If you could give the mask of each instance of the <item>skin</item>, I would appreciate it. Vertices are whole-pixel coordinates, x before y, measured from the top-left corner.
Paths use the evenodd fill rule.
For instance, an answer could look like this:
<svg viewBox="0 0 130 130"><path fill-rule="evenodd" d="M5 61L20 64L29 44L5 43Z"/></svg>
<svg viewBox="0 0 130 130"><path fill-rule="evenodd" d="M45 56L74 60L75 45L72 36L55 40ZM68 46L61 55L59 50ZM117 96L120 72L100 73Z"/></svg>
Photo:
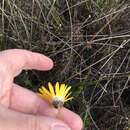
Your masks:
<svg viewBox="0 0 130 130"><path fill-rule="evenodd" d="M53 61L49 58L41 54L32 52L26 50L14 49L10 49L12 50L7 50L0 52L0 129L3 130L71 130L81 130L82 126L82 121L80 117L76 114L69 110L65 108L62 108L59 113L52 106L32 92L14 83L14 78L18 75L19 75L22 70L26 69L33 69L46 71L52 69L53 67Z"/></svg>

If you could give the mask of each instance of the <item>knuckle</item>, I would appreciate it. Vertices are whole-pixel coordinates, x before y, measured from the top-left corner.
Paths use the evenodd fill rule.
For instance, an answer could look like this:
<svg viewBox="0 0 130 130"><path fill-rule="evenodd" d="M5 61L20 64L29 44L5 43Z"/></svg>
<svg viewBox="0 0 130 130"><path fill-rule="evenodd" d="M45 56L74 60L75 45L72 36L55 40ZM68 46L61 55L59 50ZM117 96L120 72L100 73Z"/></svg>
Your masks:
<svg viewBox="0 0 130 130"><path fill-rule="evenodd" d="M28 118L28 122L27 120L28 124L27 122L28 127L27 125L27 130L42 130L42 127L41 127L39 118L36 116L31 116L31 118Z"/></svg>

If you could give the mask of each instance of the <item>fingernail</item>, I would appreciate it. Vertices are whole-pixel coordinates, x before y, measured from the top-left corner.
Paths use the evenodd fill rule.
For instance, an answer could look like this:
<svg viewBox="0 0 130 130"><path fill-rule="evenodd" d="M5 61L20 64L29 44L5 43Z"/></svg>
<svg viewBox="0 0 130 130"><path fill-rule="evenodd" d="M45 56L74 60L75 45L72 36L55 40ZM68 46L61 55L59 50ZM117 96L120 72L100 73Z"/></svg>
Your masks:
<svg viewBox="0 0 130 130"><path fill-rule="evenodd" d="M71 130L69 127L61 125L57 125L53 126L51 130Z"/></svg>

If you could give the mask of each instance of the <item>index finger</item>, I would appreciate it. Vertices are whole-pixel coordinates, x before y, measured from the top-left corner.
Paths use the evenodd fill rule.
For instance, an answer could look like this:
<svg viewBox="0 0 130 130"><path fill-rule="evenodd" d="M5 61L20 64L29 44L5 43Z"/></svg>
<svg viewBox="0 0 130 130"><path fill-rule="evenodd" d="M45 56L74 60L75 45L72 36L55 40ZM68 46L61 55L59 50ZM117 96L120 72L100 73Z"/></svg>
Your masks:
<svg viewBox="0 0 130 130"><path fill-rule="evenodd" d="M19 74L23 69L28 69L45 70L50 70L53 66L53 61L49 58L41 54L32 52L30 51L18 49L9 49L11 50L7 50L0 52L0 103L6 106L9 106L9 102L11 89L13 80L13 78Z"/></svg>
<svg viewBox="0 0 130 130"><path fill-rule="evenodd" d="M0 54L0 59L6 62L6 64L10 65L12 73L17 74L15 75L19 74L19 71L23 69L29 69L44 70L50 70L53 66L53 61L49 58L46 56L39 53L37 53L25 50L19 49L9 49L11 50L2 51Z"/></svg>
<svg viewBox="0 0 130 130"><path fill-rule="evenodd" d="M18 75L21 71L23 69L28 69L45 70L50 70L53 66L53 61L49 58L46 56L39 53L37 53L25 50L19 49L12 49L4 51L3 50L0 54L0 58L2 62L3 61L10 69L12 74L13 73L15 76Z"/></svg>

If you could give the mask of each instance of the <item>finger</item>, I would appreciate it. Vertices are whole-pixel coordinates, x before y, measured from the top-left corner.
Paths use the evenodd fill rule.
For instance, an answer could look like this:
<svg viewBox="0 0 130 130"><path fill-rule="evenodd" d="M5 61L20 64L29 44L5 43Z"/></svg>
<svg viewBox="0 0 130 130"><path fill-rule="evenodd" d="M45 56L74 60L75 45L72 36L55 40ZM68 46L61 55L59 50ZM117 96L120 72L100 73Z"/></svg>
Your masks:
<svg viewBox="0 0 130 130"><path fill-rule="evenodd" d="M80 130L82 127L83 126L81 118L76 114L65 108L63 108L61 109L59 114L57 116L57 110L55 109L50 105L42 99L40 98L34 93L30 91L15 84L14 85L12 89L11 101L10 108L11 108L18 111L26 113L31 113L36 114L36 113L40 115L44 115L52 117L57 117L67 123L72 129L73 130Z"/></svg>
<svg viewBox="0 0 130 130"><path fill-rule="evenodd" d="M1 104L8 107L9 106L10 92L13 80L13 77L12 77L5 73L3 74L2 72L0 75L0 104Z"/></svg>
<svg viewBox="0 0 130 130"><path fill-rule="evenodd" d="M17 129L26 130L70 130L69 126L62 121L59 120L54 118L42 116L34 115L25 114L13 111L8 109L1 106L0 107L0 129L5 130L19 130Z"/></svg>
<svg viewBox="0 0 130 130"><path fill-rule="evenodd" d="M2 66L4 63L7 67L8 64L8 67L12 73L16 76L17 75L21 72L22 69L28 69L45 70L50 70L53 66L53 61L49 58L44 55L37 53L32 52L30 51L19 49L12 49L8 50L0 52L0 57Z"/></svg>
<svg viewBox="0 0 130 130"><path fill-rule="evenodd" d="M0 92L1 90L0 97L0 103L8 107L9 104L10 92L12 85L13 78L19 74L22 70L23 69L31 69L44 70L48 70L52 68L53 66L53 61L49 58L45 56L38 53L34 53L26 50L14 49L10 49L12 50L8 50L0 52Z"/></svg>

